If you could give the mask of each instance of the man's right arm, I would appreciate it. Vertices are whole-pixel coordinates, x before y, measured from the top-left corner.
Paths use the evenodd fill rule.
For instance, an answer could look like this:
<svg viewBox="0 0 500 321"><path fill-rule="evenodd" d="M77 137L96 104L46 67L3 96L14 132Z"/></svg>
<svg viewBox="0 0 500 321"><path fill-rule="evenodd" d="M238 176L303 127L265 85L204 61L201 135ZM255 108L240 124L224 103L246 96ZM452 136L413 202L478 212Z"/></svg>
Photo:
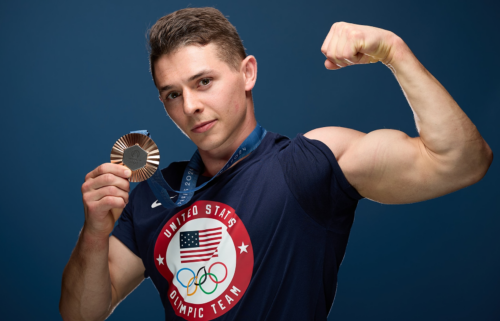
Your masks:
<svg viewBox="0 0 500 321"><path fill-rule="evenodd" d="M60 312L64 320L103 320L110 315L119 302L125 298L130 292L143 281L145 269L141 259L134 254L114 236L109 237L115 222L121 214L128 200L129 184L127 178L130 174L124 172L125 168L121 165L103 164L88 174L82 187L83 200L85 212L85 222L76 246L63 273L60 307Z"/></svg>

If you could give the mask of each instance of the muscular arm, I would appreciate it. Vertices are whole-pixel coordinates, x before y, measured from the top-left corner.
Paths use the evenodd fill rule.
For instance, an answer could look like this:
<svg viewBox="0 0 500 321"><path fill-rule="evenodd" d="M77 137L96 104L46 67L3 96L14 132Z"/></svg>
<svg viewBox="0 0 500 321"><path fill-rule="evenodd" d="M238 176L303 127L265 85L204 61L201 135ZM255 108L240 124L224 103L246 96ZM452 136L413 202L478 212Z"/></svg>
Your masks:
<svg viewBox="0 0 500 321"><path fill-rule="evenodd" d="M382 61L391 69L400 85L413 111L419 137L412 138L397 130L379 130L366 134L344 128L333 127L317 129L306 134L306 137L322 141L331 148L347 178L360 194L375 201L392 204L417 202L443 195L475 183L484 176L492 160L492 152L474 125L446 90L421 64L402 40L391 32L372 27L347 24L342 24L332 29L329 35L333 42L325 42L321 50L328 56L325 65L328 69L338 69L352 64Z"/></svg>
<svg viewBox="0 0 500 321"><path fill-rule="evenodd" d="M142 260L133 253L114 236L109 237L115 223L128 201L129 182L126 178L130 177L130 172L120 165L112 164L103 164L88 174L82 187L85 218L85 222L76 246L63 273L61 295L59 309L64 320L104 320L125 297L137 286L142 282L145 269Z"/></svg>

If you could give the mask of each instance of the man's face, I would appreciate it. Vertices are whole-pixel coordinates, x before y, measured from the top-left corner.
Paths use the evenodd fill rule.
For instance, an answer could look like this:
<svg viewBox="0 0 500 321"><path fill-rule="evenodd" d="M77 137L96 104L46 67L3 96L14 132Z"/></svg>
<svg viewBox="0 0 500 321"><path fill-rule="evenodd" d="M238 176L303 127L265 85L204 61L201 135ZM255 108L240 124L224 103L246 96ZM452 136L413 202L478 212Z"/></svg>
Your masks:
<svg viewBox="0 0 500 321"><path fill-rule="evenodd" d="M215 44L211 43L205 46L190 45L182 47L174 52L163 56L154 64L156 81L161 100L168 114L178 127L202 150L207 151L229 147L232 143L231 139L238 135L247 117L247 108L245 91L250 89L245 77L244 67L239 71L232 70L227 64L217 57L217 48Z"/></svg>

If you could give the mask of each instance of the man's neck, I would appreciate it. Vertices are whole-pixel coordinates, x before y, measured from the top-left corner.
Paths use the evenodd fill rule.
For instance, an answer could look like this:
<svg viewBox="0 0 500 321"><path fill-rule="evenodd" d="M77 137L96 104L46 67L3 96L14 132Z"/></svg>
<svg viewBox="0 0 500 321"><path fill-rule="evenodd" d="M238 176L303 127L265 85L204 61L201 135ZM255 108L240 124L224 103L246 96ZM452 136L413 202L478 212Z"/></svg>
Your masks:
<svg viewBox="0 0 500 321"><path fill-rule="evenodd" d="M199 152L202 159L205 167L204 171L202 175L205 176L211 177L217 174L225 165L229 160L233 154L243 142L252 132L256 126L257 123L253 115L249 120L244 122L240 130L231 137L228 140L221 148L214 151L204 151L199 149ZM241 159L233 165L233 166L241 160Z"/></svg>

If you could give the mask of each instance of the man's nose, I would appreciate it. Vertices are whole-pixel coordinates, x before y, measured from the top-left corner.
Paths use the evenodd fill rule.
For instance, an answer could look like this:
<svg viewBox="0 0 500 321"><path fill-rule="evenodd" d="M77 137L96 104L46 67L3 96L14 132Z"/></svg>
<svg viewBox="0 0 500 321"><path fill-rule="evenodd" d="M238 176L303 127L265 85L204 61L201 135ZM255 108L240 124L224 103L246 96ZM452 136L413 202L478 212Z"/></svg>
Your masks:
<svg viewBox="0 0 500 321"><path fill-rule="evenodd" d="M197 96L194 92L188 90L184 90L183 94L184 102L184 113L190 115L196 114L197 113L201 113L203 110L202 104L200 102Z"/></svg>

